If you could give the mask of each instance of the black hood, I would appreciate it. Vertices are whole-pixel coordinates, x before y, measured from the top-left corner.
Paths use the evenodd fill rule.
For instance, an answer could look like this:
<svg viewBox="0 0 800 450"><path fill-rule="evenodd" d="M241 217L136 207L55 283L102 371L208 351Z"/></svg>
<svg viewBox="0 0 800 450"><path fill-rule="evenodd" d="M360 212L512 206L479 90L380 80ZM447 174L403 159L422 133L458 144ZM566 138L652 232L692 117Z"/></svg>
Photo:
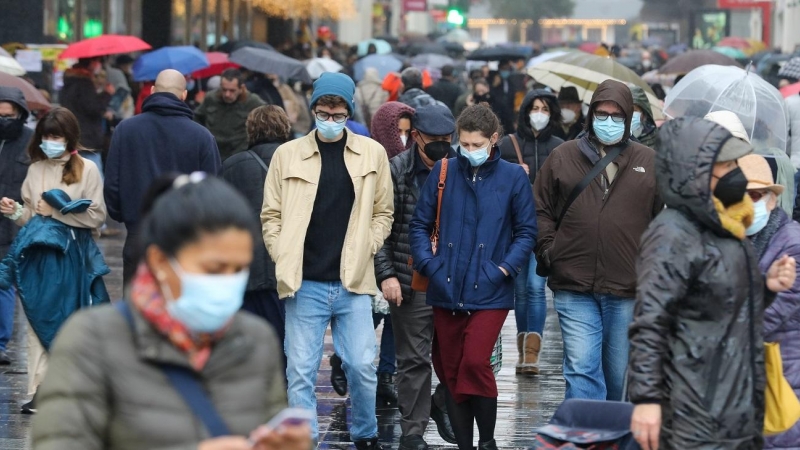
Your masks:
<svg viewBox="0 0 800 450"><path fill-rule="evenodd" d="M669 208L678 210L719 234L725 234L713 202L713 194L710 186L713 166L725 142L734 137L727 129L710 121L693 117L682 117L667 122L659 129L658 140L659 150L656 155L656 171L658 187L661 197Z"/></svg>
<svg viewBox="0 0 800 450"><path fill-rule="evenodd" d="M619 105L626 117L624 134L623 140L618 145L622 145L626 143L630 137L630 131L634 106L633 97L630 88L623 83L613 80L606 80L598 86L592 97L589 112L585 122L585 129L594 139L593 122L595 109L600 102L610 101Z"/></svg>
<svg viewBox="0 0 800 450"><path fill-rule="evenodd" d="M525 140L530 141L536 140L529 118L530 111L535 100L539 99L547 104L550 112L550 121L547 127L540 132L538 140L546 140L551 136L554 129L560 124L562 119L561 110L556 97L552 92L542 89L531 90L524 98L519 109L517 133Z"/></svg>
<svg viewBox="0 0 800 450"><path fill-rule="evenodd" d="M173 94L164 92L160 92L152 94L145 99L142 106L142 112L151 112L163 116L184 116L192 120L194 116L193 112L186 104Z"/></svg>
<svg viewBox="0 0 800 450"><path fill-rule="evenodd" d="M27 103L21 90L15 87L0 86L0 102L7 102L15 104L21 112L21 119L25 122L30 114L27 105Z"/></svg>

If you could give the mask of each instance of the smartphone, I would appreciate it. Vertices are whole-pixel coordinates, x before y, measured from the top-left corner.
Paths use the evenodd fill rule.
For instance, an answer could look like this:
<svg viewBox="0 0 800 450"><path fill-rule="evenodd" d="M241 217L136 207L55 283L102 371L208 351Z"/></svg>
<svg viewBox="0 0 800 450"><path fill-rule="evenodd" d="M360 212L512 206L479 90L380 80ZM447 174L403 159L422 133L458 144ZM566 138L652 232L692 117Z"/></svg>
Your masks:
<svg viewBox="0 0 800 450"><path fill-rule="evenodd" d="M275 430L282 426L296 426L310 423L316 416L316 412L310 410L299 408L286 408L281 411L268 422L266 426L271 430Z"/></svg>

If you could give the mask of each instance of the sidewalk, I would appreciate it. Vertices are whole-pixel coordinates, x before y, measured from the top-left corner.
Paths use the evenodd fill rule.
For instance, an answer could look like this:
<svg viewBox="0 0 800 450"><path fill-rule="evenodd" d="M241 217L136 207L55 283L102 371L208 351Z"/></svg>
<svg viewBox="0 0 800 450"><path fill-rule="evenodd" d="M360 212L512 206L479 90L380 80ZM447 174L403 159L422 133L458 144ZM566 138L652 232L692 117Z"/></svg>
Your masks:
<svg viewBox="0 0 800 450"><path fill-rule="evenodd" d="M561 375L562 353L561 338L556 316L550 303L541 360L541 374L537 377L515 376L514 366L516 359L516 330L512 310L503 329L503 366L498 378L499 397L497 426L495 434L498 446L504 449L527 448L533 442L532 430L546 422L563 399L564 381ZM0 450L31 449L28 436L32 417L20 414L20 405L28 400L26 393L27 379L25 332L25 323L19 311L20 307L17 312L15 335L9 346L9 354L15 363L2 369L0 377ZM330 385L330 369L328 357L333 351L330 329L325 339L325 353L319 373L317 388L321 443L320 448L345 449L353 448L347 430L349 415L349 400L338 396ZM121 254L124 236L100 239L99 242L113 273L105 278L112 299L121 298ZM380 441L397 449L400 435L399 412L395 407L377 410ZM440 440L432 420L425 437L431 448L457 448ZM380 336L381 327L375 334ZM476 442L478 434L475 429Z"/></svg>

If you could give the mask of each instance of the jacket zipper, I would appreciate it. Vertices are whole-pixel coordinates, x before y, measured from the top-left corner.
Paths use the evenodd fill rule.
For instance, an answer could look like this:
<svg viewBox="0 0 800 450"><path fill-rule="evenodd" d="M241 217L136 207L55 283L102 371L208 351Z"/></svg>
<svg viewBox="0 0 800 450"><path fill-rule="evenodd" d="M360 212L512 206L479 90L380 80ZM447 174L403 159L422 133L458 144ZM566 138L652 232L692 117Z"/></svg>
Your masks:
<svg viewBox="0 0 800 450"><path fill-rule="evenodd" d="M452 249L453 245L452 243L448 243L447 249L448 248L446 257L445 261L447 265L447 283L449 284L451 281L451 272L450 274L451 268L450 260L452 253Z"/></svg>
<svg viewBox="0 0 800 450"><path fill-rule="evenodd" d="M475 272L475 278L474 289L477 290L479 285L478 286L478 282L480 271L480 267L482 263L483 259L482 260L482 255L484 247L484 244L480 244L479 247L478 259Z"/></svg>
<svg viewBox="0 0 800 450"><path fill-rule="evenodd" d="M603 182L603 186L604 192L602 200L604 203L607 198L610 189L605 175L601 175L601 178Z"/></svg>

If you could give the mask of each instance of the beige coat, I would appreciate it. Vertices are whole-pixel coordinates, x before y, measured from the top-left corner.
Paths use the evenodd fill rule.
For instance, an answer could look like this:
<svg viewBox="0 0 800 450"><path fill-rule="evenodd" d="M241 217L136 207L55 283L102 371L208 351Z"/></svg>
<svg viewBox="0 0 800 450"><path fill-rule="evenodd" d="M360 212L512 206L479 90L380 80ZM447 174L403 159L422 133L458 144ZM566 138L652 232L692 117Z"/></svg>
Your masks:
<svg viewBox="0 0 800 450"><path fill-rule="evenodd" d="M15 223L19 226L23 226L34 216L37 203L42 197L43 193L53 189L60 189L67 193L72 200L85 199L91 199L93 204L83 213L71 213L64 215L54 209L52 217L64 224L78 228L99 229L105 221L107 212L103 192L103 183L101 175L96 165L91 160L83 159L84 165L83 175L80 182L69 185L63 184L62 179L64 166L69 159L69 155L60 159L38 161L30 165L24 182L22 186L23 214Z"/></svg>
<svg viewBox="0 0 800 450"><path fill-rule="evenodd" d="M134 331L114 306L107 305L75 313L60 331L52 349L49 371L37 395L38 413L34 419L32 432L33 448L43 450L196 450L199 442L208 438L208 432L168 381L158 363L189 367L188 358L134 310ZM247 313L236 314L225 334L213 347L209 360L198 375L218 413L234 435L246 436L259 425L266 423L287 404L284 380L279 355L282 349L273 330L267 323Z"/></svg>
<svg viewBox="0 0 800 450"><path fill-rule="evenodd" d="M315 140L315 130L307 135L285 144L278 148L271 162L264 190L264 203L261 215L263 237L268 251L276 265L279 298L292 297L301 287L304 243L313 208L321 171L321 156ZM355 198L342 251L340 275L344 288L353 293L375 295L376 287L373 259L391 230L394 209L392 180L384 148L373 140L348 132L345 154L345 163L353 182Z"/></svg>

